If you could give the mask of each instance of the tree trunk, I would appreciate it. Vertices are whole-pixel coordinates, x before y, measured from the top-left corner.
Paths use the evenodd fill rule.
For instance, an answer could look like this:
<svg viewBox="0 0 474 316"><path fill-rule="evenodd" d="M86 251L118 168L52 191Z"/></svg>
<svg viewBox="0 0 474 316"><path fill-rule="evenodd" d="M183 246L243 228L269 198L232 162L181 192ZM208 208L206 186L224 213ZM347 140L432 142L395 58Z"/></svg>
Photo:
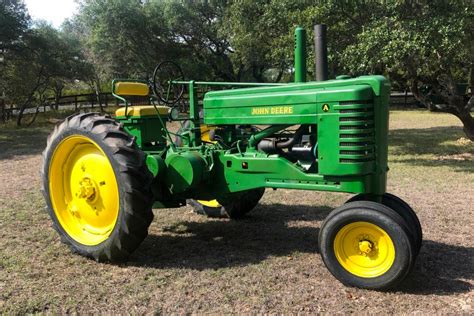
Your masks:
<svg viewBox="0 0 474 316"><path fill-rule="evenodd" d="M45 105L41 102L37 102L39 103L37 105L34 113L33 116L30 121L26 123L26 127L30 127L35 121L37 117L37 116L39 113L39 109L41 105Z"/></svg>
<svg viewBox="0 0 474 316"><path fill-rule="evenodd" d="M21 122L23 117L23 113L26 108L26 104L25 106L21 106L17 115L16 125L19 127L21 126Z"/></svg>
<svg viewBox="0 0 474 316"><path fill-rule="evenodd" d="M6 121L6 113L5 102L4 98L1 98L0 102L1 118L2 123L5 123Z"/></svg>
<svg viewBox="0 0 474 316"><path fill-rule="evenodd" d="M95 83L94 88L95 86L95 93L96 97L100 110L101 113L105 112L104 111L102 102L101 97L101 93L100 84L99 80L96 80Z"/></svg>
<svg viewBox="0 0 474 316"><path fill-rule="evenodd" d="M411 82L410 89L416 101L420 102L421 104L431 111L435 111L435 107L433 103L430 99L430 98L426 96L421 93L418 86L419 82L417 79L416 79Z"/></svg>
<svg viewBox="0 0 474 316"><path fill-rule="evenodd" d="M92 77L88 83L89 87L93 90L93 98L91 99L92 107L93 109L94 99L97 100L101 114L102 112L103 114L104 110L102 102L101 95L100 80L97 74L95 74L93 78Z"/></svg>
<svg viewBox="0 0 474 316"><path fill-rule="evenodd" d="M54 108L57 112L59 110L59 106L60 100L62 96L63 87L55 87L54 91L55 99L55 103Z"/></svg>
<svg viewBox="0 0 474 316"><path fill-rule="evenodd" d="M281 80L284 73L285 69L284 65L282 65L279 70L278 74L275 80L273 81L277 83L281 81L279 80Z"/></svg>
<svg viewBox="0 0 474 316"><path fill-rule="evenodd" d="M453 114L460 119L464 126L463 129L467 137L472 141L474 141L474 118L473 118L468 110L463 110L465 111L459 111L459 113Z"/></svg>
<svg viewBox="0 0 474 316"><path fill-rule="evenodd" d="M30 94L26 100L21 106L17 117L16 124L17 126L21 126L23 115L26 108L31 102L33 99L34 95L40 87L42 85L48 81L49 77L42 78L43 71L44 67L42 67L39 72L38 75L37 81L35 86L30 93Z"/></svg>
<svg viewBox="0 0 474 316"><path fill-rule="evenodd" d="M12 101L10 104L10 106L8 110L6 110L6 121L8 121L12 119L13 115L13 111L14 105Z"/></svg>
<svg viewBox="0 0 474 316"><path fill-rule="evenodd" d="M24 103L22 104L18 113L17 120L16 122L17 126L22 126L22 120L24 112L29 104L33 101L35 93L37 92L40 86L40 81L38 81L38 83L34 90L32 91ZM38 104L33 118L33 122L35 120L37 115L39 111L39 106L42 102L41 101L41 96L39 101L38 99ZM44 90L40 92L40 96L44 94ZM33 123L32 122L29 124L26 125L29 126Z"/></svg>
<svg viewBox="0 0 474 316"><path fill-rule="evenodd" d="M471 116L470 111L474 103L474 97L471 96L470 100L466 103L463 102L463 97L455 94L455 83L451 80L449 87L447 85L443 85L444 90L449 90L443 98L447 106L437 107L429 98L421 94L418 88L418 81L414 80L411 85L410 89L414 97L431 111L447 113L455 115L456 117L460 119L463 125L463 130L468 138L472 141L474 141L474 118ZM474 73L471 68L471 75Z"/></svg>
<svg viewBox="0 0 474 316"><path fill-rule="evenodd" d="M16 124L19 128L22 124L22 120L24 112L29 104L30 104L36 91L36 88L30 95L25 102L21 105L17 116Z"/></svg>
<svg viewBox="0 0 474 316"><path fill-rule="evenodd" d="M469 104L471 107L471 109L474 105L474 100L472 100L473 95L474 97L474 64L472 64L470 68L469 83L470 88L470 92L471 100L468 102L471 102L471 104Z"/></svg>

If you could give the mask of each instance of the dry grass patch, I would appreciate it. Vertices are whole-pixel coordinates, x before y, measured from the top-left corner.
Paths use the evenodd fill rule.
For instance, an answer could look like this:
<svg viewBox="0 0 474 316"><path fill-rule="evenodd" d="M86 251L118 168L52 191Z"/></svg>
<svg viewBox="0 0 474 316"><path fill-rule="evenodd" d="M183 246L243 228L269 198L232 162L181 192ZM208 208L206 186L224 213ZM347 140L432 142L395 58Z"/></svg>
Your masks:
<svg viewBox="0 0 474 316"><path fill-rule="evenodd" d="M320 224L330 210L342 204L350 195L344 194L283 190L267 190L260 205L244 220L207 219L193 213L190 208L155 210L155 219L150 228L150 235L127 263L120 265L101 264L72 254L50 227L50 221L44 209L45 204L40 193L39 167L41 162L40 155L52 124L27 129L5 128L0 130L0 307L0 313L69 312L89 313L100 312L164 313L297 312L357 312L386 313L437 312L472 313L474 240L472 231L474 214L474 167L472 142L458 141L464 136L457 120L448 115L417 111L397 112L391 114L389 191L406 199L417 211L424 229L424 242L414 270L397 292L374 292L344 287L331 276L322 263L317 250L317 236Z"/></svg>

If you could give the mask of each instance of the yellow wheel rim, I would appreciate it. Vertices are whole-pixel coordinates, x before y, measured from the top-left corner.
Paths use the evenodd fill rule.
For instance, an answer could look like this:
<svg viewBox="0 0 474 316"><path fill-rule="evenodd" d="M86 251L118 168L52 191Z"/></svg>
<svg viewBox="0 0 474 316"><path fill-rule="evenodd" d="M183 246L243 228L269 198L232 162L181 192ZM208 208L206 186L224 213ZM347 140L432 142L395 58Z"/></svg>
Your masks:
<svg viewBox="0 0 474 316"><path fill-rule="evenodd" d="M210 138L210 132L215 129L214 127L210 127L207 125L202 124L200 128L201 134L201 139L202 141L216 143L216 141L211 141Z"/></svg>
<svg viewBox="0 0 474 316"><path fill-rule="evenodd" d="M111 164L105 153L97 144L87 137L79 135L75 135L66 138L59 143L52 156L49 168L49 183L50 197L54 213L63 229L72 239L84 245L93 246L99 244L107 239L113 230L119 214L119 193L116 178Z"/></svg>
<svg viewBox="0 0 474 316"><path fill-rule="evenodd" d="M343 268L352 274L364 278L372 278L380 276L387 272L393 264L395 257L395 248L392 240L385 230L376 225L366 222L353 222L341 228L336 235L334 242L334 250L336 258Z"/></svg>
<svg viewBox="0 0 474 316"><path fill-rule="evenodd" d="M214 208L221 207L220 203L215 199L213 200L208 200L210 201L202 200L198 200L198 204L199 203L205 206Z"/></svg>

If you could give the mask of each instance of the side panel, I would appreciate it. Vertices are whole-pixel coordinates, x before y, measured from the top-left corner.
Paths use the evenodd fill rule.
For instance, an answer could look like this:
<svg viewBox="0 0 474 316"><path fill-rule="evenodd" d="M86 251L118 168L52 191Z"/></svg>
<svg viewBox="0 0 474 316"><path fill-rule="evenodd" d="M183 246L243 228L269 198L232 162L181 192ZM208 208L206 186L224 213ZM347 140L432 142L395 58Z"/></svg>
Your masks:
<svg viewBox="0 0 474 316"><path fill-rule="evenodd" d="M370 189L370 193L377 194L381 194L385 193L386 187L388 167L388 139L389 117L390 84L388 80L384 80L380 90L380 94L375 98L374 102L375 124L375 148L376 160L375 173L373 176L372 186Z"/></svg>
<svg viewBox="0 0 474 316"><path fill-rule="evenodd" d="M316 92L311 91L295 91L288 93L271 92L248 95L232 96L227 96L216 98L206 98L204 102L204 123L209 125L230 124L312 124L316 123Z"/></svg>
<svg viewBox="0 0 474 316"><path fill-rule="evenodd" d="M372 98L372 88L366 84L320 88L314 85L312 89L303 89L301 84L283 86L247 89L239 89L241 94L232 93L228 94L216 93L207 93L204 100L204 123L209 125L240 124L259 124L263 125L284 124L296 125L303 124L316 124L319 111L317 105L321 96L330 101L334 98L334 101L365 100Z"/></svg>
<svg viewBox="0 0 474 316"><path fill-rule="evenodd" d="M375 136L373 101L369 100L354 101L343 101L330 103L322 103L321 107L327 104L330 109L326 115L320 115L318 122L318 151L319 173L325 175L363 175L375 172Z"/></svg>
<svg viewBox="0 0 474 316"><path fill-rule="evenodd" d="M371 181L370 177L361 176L357 177L335 177L306 173L302 170L284 158L262 154L241 156L233 154L226 154L222 153L219 157L219 173L211 177L215 188L215 192L221 191L236 192L260 187L277 188L285 188L309 190L334 191L358 193L366 192L371 185Z"/></svg>
<svg viewBox="0 0 474 316"><path fill-rule="evenodd" d="M132 116L128 117L116 117L117 120L123 124L126 131L136 138L136 142L140 149L148 153L155 153L164 150L166 147L166 140L164 132L164 128L159 118L155 116L136 117Z"/></svg>

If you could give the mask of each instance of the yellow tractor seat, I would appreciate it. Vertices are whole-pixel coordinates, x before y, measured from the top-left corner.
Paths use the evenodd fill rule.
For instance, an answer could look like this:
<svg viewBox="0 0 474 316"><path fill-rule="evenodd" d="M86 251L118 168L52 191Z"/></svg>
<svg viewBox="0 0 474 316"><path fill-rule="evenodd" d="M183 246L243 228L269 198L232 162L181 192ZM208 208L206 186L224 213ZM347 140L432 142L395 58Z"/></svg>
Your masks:
<svg viewBox="0 0 474 316"><path fill-rule="evenodd" d="M125 107L122 107L116 110L115 115L118 116L128 116L139 117L156 116L157 114L157 109L161 117L162 116L167 116L169 112L170 107L166 106L159 106L157 105L155 110L155 106L151 105L138 105L134 106L128 106L127 109L127 113L125 113Z"/></svg>
<svg viewBox="0 0 474 316"><path fill-rule="evenodd" d="M128 106L117 109L115 113L117 117L131 116L132 117L156 117L158 113L162 117L168 116L169 110L168 106L156 106L150 105L129 105L130 103L127 97L140 97L143 99L149 98L150 91L149 86L146 81L126 79L118 79L113 81L112 86L112 94L116 97L124 102ZM147 103L150 101L144 101Z"/></svg>
<svg viewBox="0 0 474 316"><path fill-rule="evenodd" d="M119 82L114 82L113 87L113 91L116 95L125 96L148 96L149 94L149 88L147 84L140 82L118 81Z"/></svg>

